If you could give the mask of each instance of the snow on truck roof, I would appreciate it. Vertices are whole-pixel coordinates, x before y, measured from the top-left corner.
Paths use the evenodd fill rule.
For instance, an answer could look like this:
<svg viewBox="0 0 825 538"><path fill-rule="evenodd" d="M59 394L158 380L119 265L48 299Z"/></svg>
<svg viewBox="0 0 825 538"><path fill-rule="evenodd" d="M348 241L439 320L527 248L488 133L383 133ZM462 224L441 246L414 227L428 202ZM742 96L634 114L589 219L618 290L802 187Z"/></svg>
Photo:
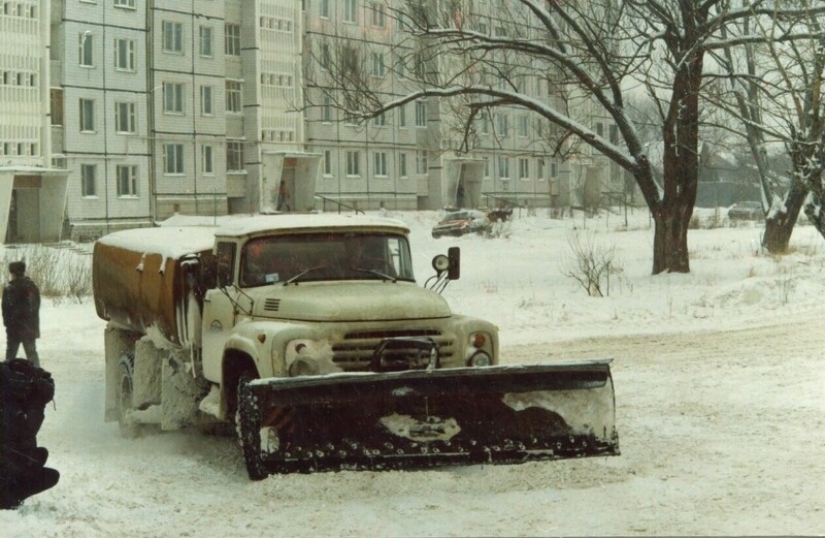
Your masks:
<svg viewBox="0 0 825 538"><path fill-rule="evenodd" d="M405 233L409 232L407 225L398 220L374 216L330 214L290 214L286 215L262 215L232 219L224 221L215 233L219 236L238 236L267 231L292 230L305 230L346 227L392 228Z"/></svg>
<svg viewBox="0 0 825 538"><path fill-rule="evenodd" d="M326 214L311 214L293 215L266 215L227 217L215 218L216 225L206 226L202 218L174 217L159 227L130 229L111 233L98 239L98 243L137 252L160 254L164 257L177 258L187 254L211 250L214 244L215 236L236 237L268 231L304 230L359 227L391 229L404 233L410 232L407 225L398 220L373 216Z"/></svg>

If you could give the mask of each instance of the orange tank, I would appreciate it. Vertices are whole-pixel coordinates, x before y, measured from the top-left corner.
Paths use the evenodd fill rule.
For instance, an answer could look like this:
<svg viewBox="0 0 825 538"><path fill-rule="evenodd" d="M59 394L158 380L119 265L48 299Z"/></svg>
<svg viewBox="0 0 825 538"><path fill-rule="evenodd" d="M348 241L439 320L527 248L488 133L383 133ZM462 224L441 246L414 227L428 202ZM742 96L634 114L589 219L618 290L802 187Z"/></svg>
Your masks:
<svg viewBox="0 0 825 538"><path fill-rule="evenodd" d="M201 277L214 262L212 251L214 240L214 227L161 227L121 231L104 236L95 243L93 258L93 280L94 298L98 316L116 327L164 339L173 346L187 348L199 332L200 315L202 308L203 286Z"/></svg>

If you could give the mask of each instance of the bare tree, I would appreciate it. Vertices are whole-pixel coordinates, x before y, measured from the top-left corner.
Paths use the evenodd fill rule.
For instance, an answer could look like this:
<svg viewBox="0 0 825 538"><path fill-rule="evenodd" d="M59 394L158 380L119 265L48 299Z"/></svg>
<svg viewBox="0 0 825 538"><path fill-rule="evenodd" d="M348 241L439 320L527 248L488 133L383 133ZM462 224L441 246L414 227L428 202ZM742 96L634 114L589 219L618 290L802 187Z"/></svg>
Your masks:
<svg viewBox="0 0 825 538"><path fill-rule="evenodd" d="M766 15L782 19L799 16L795 8L780 9L769 0L753 0L749 6L734 7L734 0L517 0L476 3L459 0L407 0L389 7L400 31L389 37L394 55L408 60L410 76L402 87L389 88L359 74L358 58L369 53L355 46L361 35L341 36L344 47L326 47L341 55L309 81L346 111L349 118L369 119L405 104L432 96L442 103L459 102L462 141L459 151L472 151L478 122L503 107L527 110L556 127L550 146L569 148L572 140L586 144L633 175L655 222L652 272L690 272L687 235L696 197L699 167L700 102L707 51L766 40L762 35L740 35L724 43L722 30L746 17ZM641 88L655 102L663 141L663 179L657 182L651 161L626 108L626 95ZM557 99L539 98L525 90L525 79L537 76L551 89L557 89ZM589 117L607 117L615 126L615 137L590 127ZM790 40L796 36L789 34L773 39Z"/></svg>
<svg viewBox="0 0 825 538"><path fill-rule="evenodd" d="M759 172L766 223L762 244L771 253L779 254L786 251L801 208L805 205L808 219L825 235L825 221L821 219L823 138L825 134L825 102L821 94L825 80L825 40L822 35L823 14L812 9L813 4L806 0L793 0L783 4L799 9L800 16L792 18L770 17L743 17L739 27L725 28L723 35L735 30L740 35L761 34L767 36L808 33L811 37L785 41L771 41L734 48L725 47L716 58L722 68L721 76L729 85L728 92L711 101L737 119L741 128L731 130L744 136ZM766 147L769 142L783 143L792 163L785 182L779 184L769 171Z"/></svg>

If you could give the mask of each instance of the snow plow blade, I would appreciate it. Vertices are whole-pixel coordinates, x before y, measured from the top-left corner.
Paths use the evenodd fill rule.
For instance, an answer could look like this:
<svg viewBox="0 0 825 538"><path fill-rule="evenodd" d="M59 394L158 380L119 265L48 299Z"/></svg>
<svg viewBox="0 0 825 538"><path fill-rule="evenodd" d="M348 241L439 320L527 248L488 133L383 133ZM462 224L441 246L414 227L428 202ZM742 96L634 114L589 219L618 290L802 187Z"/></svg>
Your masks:
<svg viewBox="0 0 825 538"><path fill-rule="evenodd" d="M614 389L608 360L570 364L420 370L389 373L346 373L304 377L259 379L240 385L238 432L249 476L255 480L277 473L357 469L403 469L479 463L505 463L620 454L615 423Z"/></svg>

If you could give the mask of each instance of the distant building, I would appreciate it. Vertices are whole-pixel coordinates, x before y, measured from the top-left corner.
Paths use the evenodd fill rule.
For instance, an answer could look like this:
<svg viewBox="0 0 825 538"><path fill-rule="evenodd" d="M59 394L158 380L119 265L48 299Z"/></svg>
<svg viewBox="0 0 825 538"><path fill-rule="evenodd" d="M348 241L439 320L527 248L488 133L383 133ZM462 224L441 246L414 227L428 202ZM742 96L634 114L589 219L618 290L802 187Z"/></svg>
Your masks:
<svg viewBox="0 0 825 538"><path fill-rule="evenodd" d="M52 149L49 102L49 45L48 22L50 18L49 3L35 0L20 0L0 3L0 103L0 237L5 243L58 241L61 235L68 171L60 165L53 166L51 161Z"/></svg>
<svg viewBox="0 0 825 538"><path fill-rule="evenodd" d="M163 0L18 0L0 4L0 114L0 218L7 241L90 240L115 229L149 226L174 214L217 215L275 211L378 209L431 209L510 205L538 207L573 205L592 187L601 193L614 191L619 172L602 157L581 155L569 163L551 157L544 142L552 126L526 111L503 106L476 120L471 146L461 148L455 108L440 100L417 101L361 126L346 121L307 78L323 69L324 44L357 41L369 76L397 96L410 88L409 70L456 68L443 60L436 66L423 66L412 51L397 47L403 37L385 1L327 0L300 2L293 0ZM524 93L553 100L555 86L552 74L534 68L512 76ZM614 128L607 119L584 118L607 133ZM479 4L478 25L483 21L493 5ZM489 84L501 83L488 73Z"/></svg>

